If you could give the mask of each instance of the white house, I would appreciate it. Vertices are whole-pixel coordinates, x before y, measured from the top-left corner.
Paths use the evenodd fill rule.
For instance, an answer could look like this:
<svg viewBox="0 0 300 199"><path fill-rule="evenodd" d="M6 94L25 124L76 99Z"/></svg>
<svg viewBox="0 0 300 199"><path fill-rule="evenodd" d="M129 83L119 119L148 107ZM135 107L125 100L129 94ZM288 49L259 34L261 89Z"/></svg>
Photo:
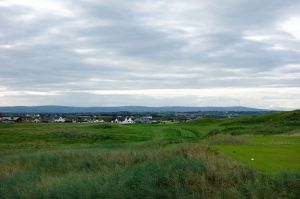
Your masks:
<svg viewBox="0 0 300 199"><path fill-rule="evenodd" d="M58 119L54 119L54 122L59 123L64 123L65 122L65 118L59 117Z"/></svg>
<svg viewBox="0 0 300 199"><path fill-rule="evenodd" d="M127 116L124 121L123 120L122 124L133 124L134 122L131 118L131 117L128 118Z"/></svg>
<svg viewBox="0 0 300 199"><path fill-rule="evenodd" d="M134 122L135 120L135 123L152 123L153 119L152 121L152 116L143 116L135 118Z"/></svg>
<svg viewBox="0 0 300 199"><path fill-rule="evenodd" d="M89 120L89 123L104 123L104 120L100 119L101 120L95 119L97 120Z"/></svg>
<svg viewBox="0 0 300 199"><path fill-rule="evenodd" d="M131 117L127 117L127 116L124 118L123 118L119 116L120 117L118 117L114 120L112 120L112 123L123 124L131 124L135 123L132 119Z"/></svg>
<svg viewBox="0 0 300 199"><path fill-rule="evenodd" d="M38 118L36 118L31 122L36 123L40 123L42 121Z"/></svg>
<svg viewBox="0 0 300 199"><path fill-rule="evenodd" d="M117 117L113 122L114 123L120 123L121 121L122 120L119 121Z"/></svg>

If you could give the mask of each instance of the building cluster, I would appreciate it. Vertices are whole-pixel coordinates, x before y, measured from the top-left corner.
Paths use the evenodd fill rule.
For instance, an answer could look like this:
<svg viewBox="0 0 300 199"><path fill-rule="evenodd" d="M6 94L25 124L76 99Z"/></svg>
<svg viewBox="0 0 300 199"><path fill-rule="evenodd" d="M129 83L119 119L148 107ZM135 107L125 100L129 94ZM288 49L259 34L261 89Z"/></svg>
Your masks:
<svg viewBox="0 0 300 199"><path fill-rule="evenodd" d="M53 115L42 115L44 116L36 115L30 115L26 114L28 115L14 116L6 116L0 117L0 123L17 123L21 122L28 123L103 123L104 121L103 119L88 117L81 118L79 117L68 117Z"/></svg>
<svg viewBox="0 0 300 199"><path fill-rule="evenodd" d="M15 123L22 122L22 121L21 117L1 117L0 120L0 122L5 123Z"/></svg>
<svg viewBox="0 0 300 199"><path fill-rule="evenodd" d="M147 124L164 123L181 122L185 122L196 119L203 118L213 118L238 117L241 113L215 112L200 112L198 113L154 113L150 115L146 114L139 114L119 115L111 114L95 115L89 114L85 115L79 114L68 115L58 114L20 114L16 115L12 114L8 115L0 114L0 123L16 123L20 122L35 123L100 123L109 122L119 124Z"/></svg>
<svg viewBox="0 0 300 199"><path fill-rule="evenodd" d="M28 115L14 116L10 116L0 117L0 122L7 123L16 123L20 122L35 123L102 123L107 122L126 125L127 124L145 124L164 123L177 122L177 120L172 119L160 118L154 119L151 115L137 116L125 116L127 115L119 116L108 116L101 118L102 117L88 116L83 116L81 117L73 115L69 115L65 116L61 115L42 115L36 114L38 115Z"/></svg>
<svg viewBox="0 0 300 199"><path fill-rule="evenodd" d="M114 120L111 120L111 123L124 124L131 124L140 123L147 124L156 123L160 123L160 120L153 120L152 116L118 116L112 119Z"/></svg>

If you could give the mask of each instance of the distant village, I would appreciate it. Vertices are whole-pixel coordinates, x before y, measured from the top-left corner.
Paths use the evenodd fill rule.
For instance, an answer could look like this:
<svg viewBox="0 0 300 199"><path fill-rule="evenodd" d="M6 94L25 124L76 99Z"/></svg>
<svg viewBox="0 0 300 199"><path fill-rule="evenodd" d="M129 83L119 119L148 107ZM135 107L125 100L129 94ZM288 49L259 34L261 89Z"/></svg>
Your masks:
<svg viewBox="0 0 300 199"><path fill-rule="evenodd" d="M51 116L47 115L47 116L36 114L38 115L30 115L26 114L28 115L12 116L6 116L0 117L0 122L5 123L17 123L21 122L36 123L103 123L107 122L111 123L122 124L126 125L127 124L132 124L141 123L145 124L158 123L179 122L179 120L173 119L161 119L157 120L152 117L151 115L143 116L113 116L109 117L105 116L104 117L98 116L87 116L89 115L81 116Z"/></svg>
<svg viewBox="0 0 300 199"><path fill-rule="evenodd" d="M128 113L123 113L115 114L117 113L105 114L8 114L0 113L0 123L18 123L22 122L27 123L106 123L125 124L123 125L132 124L147 124L168 123L172 123L187 122L195 119L204 118L226 118L237 117L248 113L242 112L200 112L198 113L146 113L142 114Z"/></svg>

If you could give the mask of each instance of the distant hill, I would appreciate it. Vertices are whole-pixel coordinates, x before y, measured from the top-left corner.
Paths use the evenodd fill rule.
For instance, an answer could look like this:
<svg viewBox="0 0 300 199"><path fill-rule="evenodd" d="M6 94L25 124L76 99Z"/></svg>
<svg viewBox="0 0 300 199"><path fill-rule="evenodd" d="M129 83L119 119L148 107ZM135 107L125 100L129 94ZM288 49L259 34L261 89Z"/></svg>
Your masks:
<svg viewBox="0 0 300 199"><path fill-rule="evenodd" d="M130 112L135 113L140 112L207 112L211 111L220 112L254 112L271 111L266 109L260 109L245 107L238 106L228 107L194 107L172 106L155 107L137 106L130 106L108 107L82 107L60 106L13 106L9 107L0 107L0 113L103 113L126 112Z"/></svg>

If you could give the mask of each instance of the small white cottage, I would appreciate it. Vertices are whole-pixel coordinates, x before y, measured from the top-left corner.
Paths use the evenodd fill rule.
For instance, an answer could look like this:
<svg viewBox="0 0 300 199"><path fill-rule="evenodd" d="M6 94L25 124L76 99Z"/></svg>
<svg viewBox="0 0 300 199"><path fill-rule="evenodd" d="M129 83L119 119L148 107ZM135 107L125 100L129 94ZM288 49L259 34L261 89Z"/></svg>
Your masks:
<svg viewBox="0 0 300 199"><path fill-rule="evenodd" d="M59 123L64 123L65 122L65 118L59 117L58 119L54 119L54 122Z"/></svg>
<svg viewBox="0 0 300 199"><path fill-rule="evenodd" d="M133 124L134 122L131 117L126 117L128 116L124 117L119 116L113 120L112 119L112 123L123 124Z"/></svg>

